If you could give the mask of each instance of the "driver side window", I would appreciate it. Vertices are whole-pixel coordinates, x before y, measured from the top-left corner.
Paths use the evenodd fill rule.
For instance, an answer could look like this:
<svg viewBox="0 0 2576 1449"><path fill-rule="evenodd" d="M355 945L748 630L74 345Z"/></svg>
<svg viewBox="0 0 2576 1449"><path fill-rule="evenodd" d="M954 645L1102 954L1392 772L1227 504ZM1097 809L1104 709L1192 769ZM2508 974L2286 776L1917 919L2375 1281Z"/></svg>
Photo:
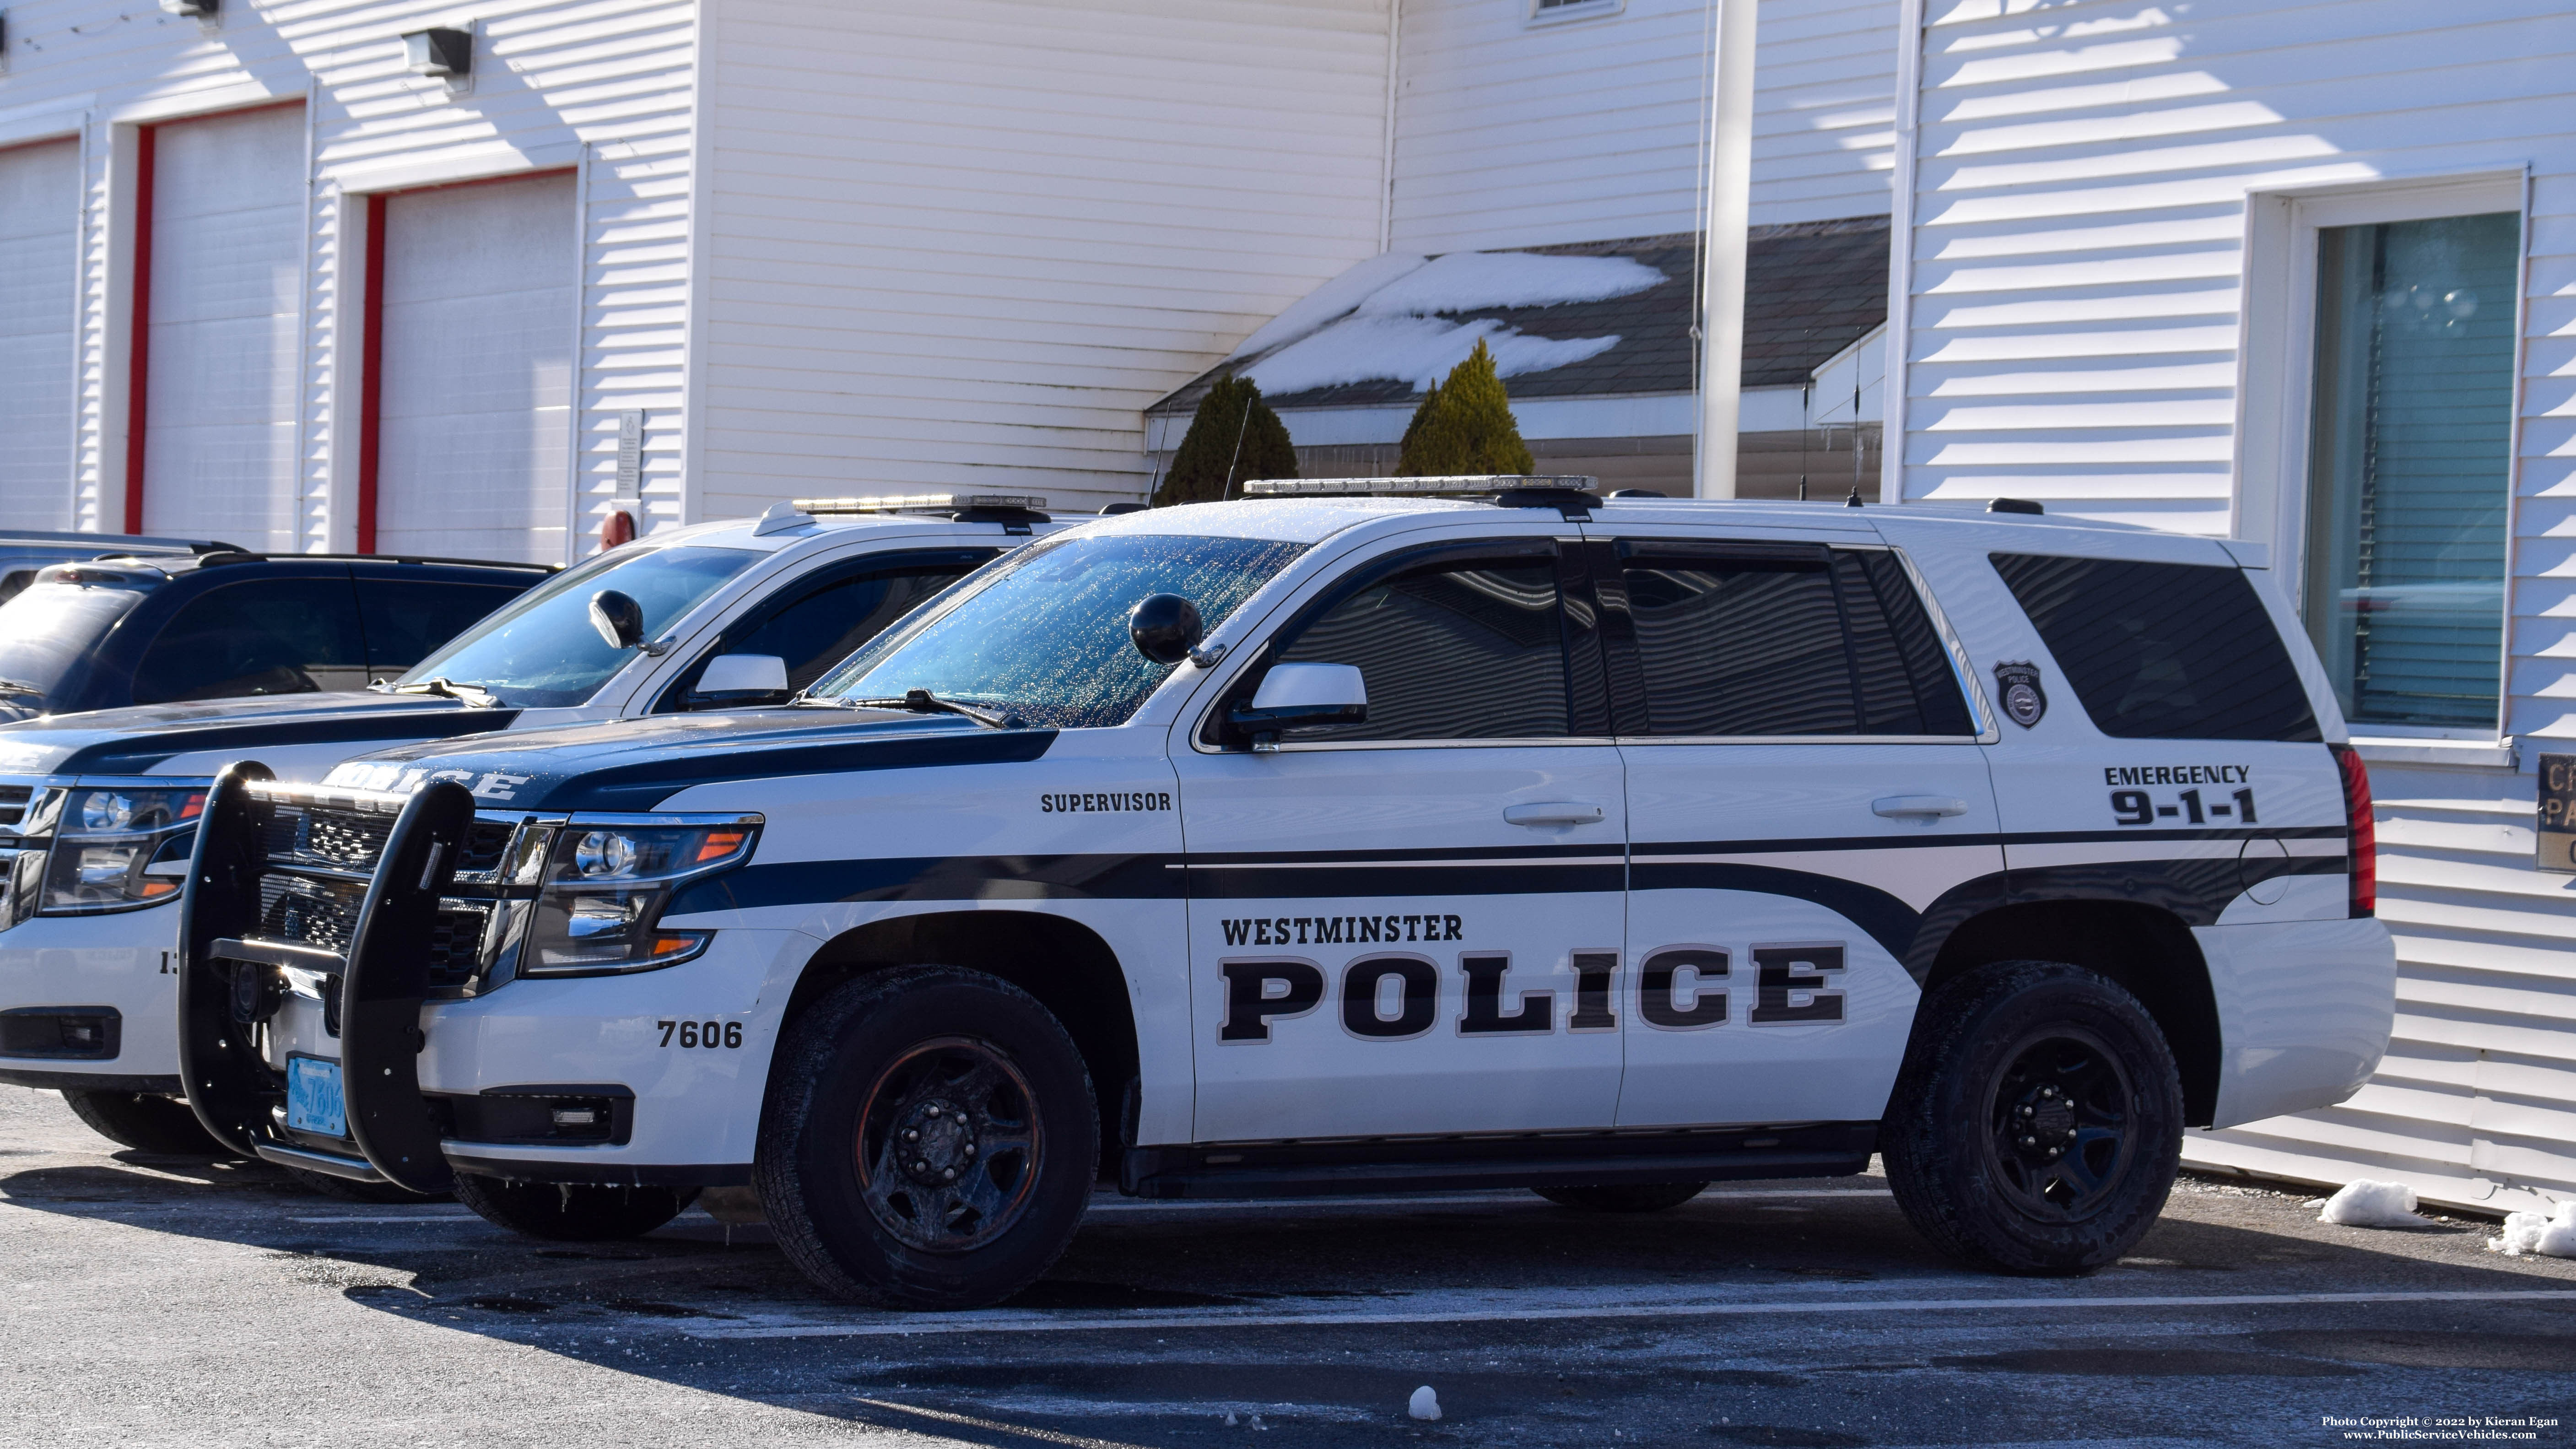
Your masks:
<svg viewBox="0 0 2576 1449"><path fill-rule="evenodd" d="M158 634L137 668L132 698L139 704L364 688L369 679L351 583L345 578L258 579L218 585L184 604Z"/></svg>
<svg viewBox="0 0 2576 1449"><path fill-rule="evenodd" d="M1554 556L1535 553L1502 557L1452 557L1401 570L1362 587L1304 625L1274 656L1278 663L1328 663L1355 666L1363 676L1370 708L1365 723L1295 729L1283 737L1290 742L1560 738L1571 734L1563 613Z"/></svg>
<svg viewBox="0 0 2576 1449"><path fill-rule="evenodd" d="M660 697L655 713L683 711L708 662L724 654L770 655L784 660L790 690L803 690L886 627L983 560L979 557L893 567L857 567L806 582L801 588L731 627Z"/></svg>

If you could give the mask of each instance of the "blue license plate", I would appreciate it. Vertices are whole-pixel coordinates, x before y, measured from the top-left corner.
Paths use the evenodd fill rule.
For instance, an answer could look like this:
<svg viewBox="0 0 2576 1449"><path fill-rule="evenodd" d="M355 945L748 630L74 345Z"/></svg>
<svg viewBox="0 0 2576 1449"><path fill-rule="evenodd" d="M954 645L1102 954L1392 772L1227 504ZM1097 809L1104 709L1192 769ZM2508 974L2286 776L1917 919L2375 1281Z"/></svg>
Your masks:
<svg viewBox="0 0 2576 1449"><path fill-rule="evenodd" d="M288 1061L287 1122L291 1129L333 1137L347 1136L340 1064L334 1061L297 1055Z"/></svg>

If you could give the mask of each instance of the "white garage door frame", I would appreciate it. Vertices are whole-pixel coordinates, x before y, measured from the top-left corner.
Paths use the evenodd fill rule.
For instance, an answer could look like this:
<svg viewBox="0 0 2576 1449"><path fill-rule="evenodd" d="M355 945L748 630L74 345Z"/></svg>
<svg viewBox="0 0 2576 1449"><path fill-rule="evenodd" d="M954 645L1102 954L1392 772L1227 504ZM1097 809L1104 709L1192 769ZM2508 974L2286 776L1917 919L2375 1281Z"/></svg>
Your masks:
<svg viewBox="0 0 2576 1449"><path fill-rule="evenodd" d="M38 154L50 147L67 151L72 173L63 203L64 230L69 243L61 275L53 280L63 291L60 418L60 474L53 479L54 507L49 517L16 520L19 527L73 528L79 506L75 464L80 452L81 414L72 380L80 375L83 298L79 281L88 217L83 201L89 158L85 125L77 129L14 134L0 141L0 165L16 160L38 165L49 159ZM14 489L37 486L33 475L1 480ZM23 416L14 407L10 411L12 426ZM0 277L0 287L14 283L17 277ZM7 513L24 512L24 508L11 508Z"/></svg>
<svg viewBox="0 0 2576 1449"><path fill-rule="evenodd" d="M383 382L386 372L384 349L390 204L397 198L547 179L569 179L572 189L573 298L566 324L570 341L563 507L567 564L578 554L583 363L583 304L587 294L587 155L574 165L529 167L448 180L347 193L344 221L363 235L356 376L345 380L356 392L358 426L351 483L352 543L357 554L377 554L383 495Z"/></svg>
<svg viewBox="0 0 2576 1449"><path fill-rule="evenodd" d="M298 109L304 117L301 169L310 184L312 108L309 97L297 96L214 110L117 122L116 154L131 161L132 182L123 209L130 240L120 249L129 281L125 289L124 366L123 531L131 535L146 532L146 455L151 410L150 381L159 136L163 128L227 120L262 112ZM297 395L301 397L311 232L309 188L304 195L304 224L299 227L295 343L289 354ZM290 456L300 455L303 419L300 401L294 418L297 437L290 445Z"/></svg>

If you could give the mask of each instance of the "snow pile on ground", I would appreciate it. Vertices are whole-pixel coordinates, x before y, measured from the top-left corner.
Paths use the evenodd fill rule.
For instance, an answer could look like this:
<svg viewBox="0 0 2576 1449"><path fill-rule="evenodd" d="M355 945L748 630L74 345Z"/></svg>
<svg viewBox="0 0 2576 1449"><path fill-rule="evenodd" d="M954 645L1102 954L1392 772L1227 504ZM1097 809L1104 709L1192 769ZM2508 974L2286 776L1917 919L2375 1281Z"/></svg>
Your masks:
<svg viewBox="0 0 2576 1449"><path fill-rule="evenodd" d="M2576 1259L2576 1200L2559 1204L2554 1216L2537 1212L2515 1212L2506 1216L2502 1235L2485 1243L2488 1249L2514 1256L2530 1254Z"/></svg>
<svg viewBox="0 0 2576 1449"><path fill-rule="evenodd" d="M1667 280L1663 273L1630 258L1470 252L1430 259L1390 252L1352 268L1275 317L1237 348L1234 357L1261 357L1243 373L1274 397L1320 388L1383 379L1405 381L1421 392L1438 381L1483 339L1504 377L1566 366L1606 352L1621 341L1620 335L1559 339L1532 336L1492 319L1460 321L1443 314L1605 300L1644 291Z"/></svg>
<svg viewBox="0 0 2576 1449"><path fill-rule="evenodd" d="M1435 1391L1431 1386L1425 1385L1416 1389L1410 1397L1407 1412L1412 1419L1424 1421L1437 1421L1443 1416Z"/></svg>
<svg viewBox="0 0 2576 1449"><path fill-rule="evenodd" d="M2404 1184L2361 1179L2347 1184L2325 1201L2318 1221L2340 1225L2370 1227L2426 1227L2426 1220L2416 1215L2417 1195Z"/></svg>

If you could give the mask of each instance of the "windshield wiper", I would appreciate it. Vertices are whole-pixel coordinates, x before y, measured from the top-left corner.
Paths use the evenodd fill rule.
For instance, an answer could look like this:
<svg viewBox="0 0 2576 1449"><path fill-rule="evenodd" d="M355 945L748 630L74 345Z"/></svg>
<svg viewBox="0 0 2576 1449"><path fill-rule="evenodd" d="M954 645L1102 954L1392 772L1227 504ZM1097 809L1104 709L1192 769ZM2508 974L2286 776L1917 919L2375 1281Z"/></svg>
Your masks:
<svg viewBox="0 0 2576 1449"><path fill-rule="evenodd" d="M872 698L847 701L848 706L901 709L917 713L949 713L970 719L988 728L1005 730L1024 727L1017 716L993 711L939 697L925 689L909 689L901 698Z"/></svg>
<svg viewBox="0 0 2576 1449"><path fill-rule="evenodd" d="M394 694L426 694L455 698L474 708L493 708L501 703L498 695L479 686L456 683L441 676L406 684L394 684L385 691Z"/></svg>
<svg viewBox="0 0 2576 1449"><path fill-rule="evenodd" d="M19 680L0 678L0 696L40 697L46 692L42 687Z"/></svg>

